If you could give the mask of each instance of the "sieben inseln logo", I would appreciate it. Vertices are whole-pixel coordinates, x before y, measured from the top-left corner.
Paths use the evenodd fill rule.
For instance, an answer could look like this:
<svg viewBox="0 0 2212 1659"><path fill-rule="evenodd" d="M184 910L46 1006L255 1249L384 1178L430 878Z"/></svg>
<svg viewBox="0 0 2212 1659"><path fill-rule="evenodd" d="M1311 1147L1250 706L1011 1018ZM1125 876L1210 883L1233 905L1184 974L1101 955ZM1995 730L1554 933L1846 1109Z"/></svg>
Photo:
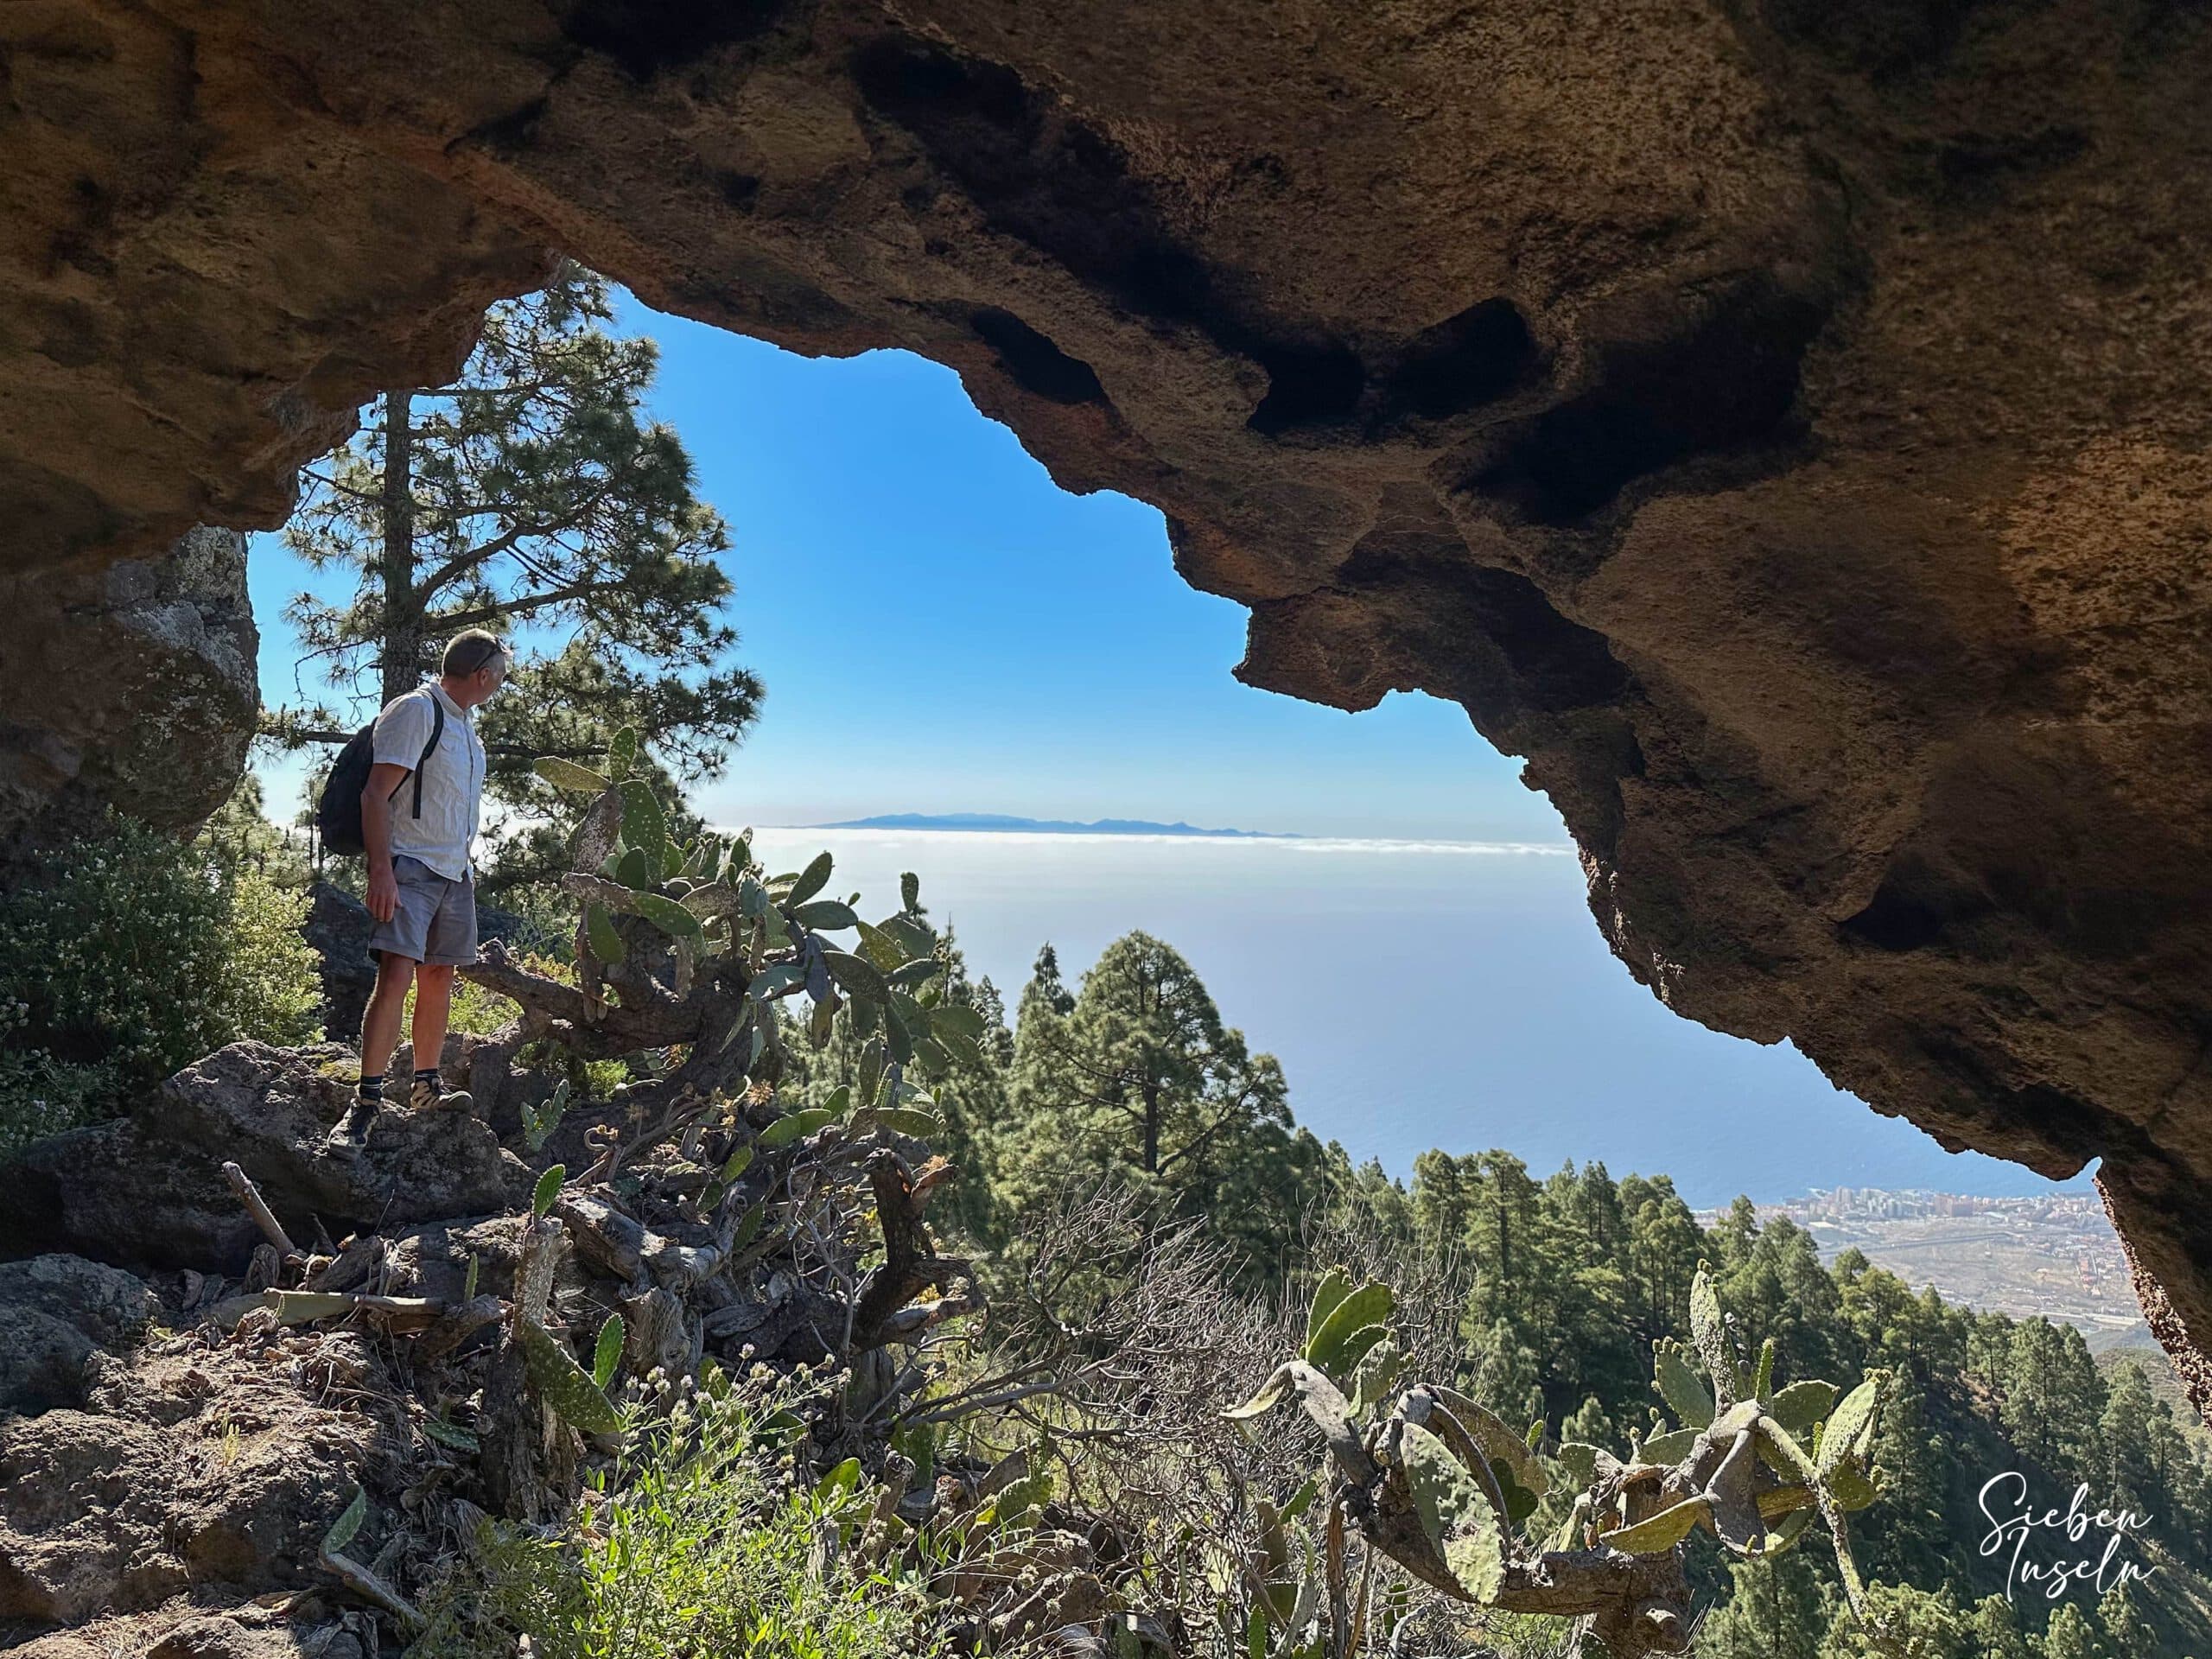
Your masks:
<svg viewBox="0 0 2212 1659"><path fill-rule="evenodd" d="M2075 1585L2093 1586L2099 1595L2133 1580L2146 1580L2158 1567L2129 1559L2125 1552L2136 1535L2149 1526L2151 1517L2129 1509L2091 1508L2088 1484L2077 1485L2067 1507L2036 1510L2027 1478L2018 1471L2006 1471L1985 1482L1979 1495L1980 1508L1991 1524L1979 1548L1981 1556L2006 1560L2005 1596L2012 1599L2016 1586L2033 1588L2055 1602Z"/></svg>

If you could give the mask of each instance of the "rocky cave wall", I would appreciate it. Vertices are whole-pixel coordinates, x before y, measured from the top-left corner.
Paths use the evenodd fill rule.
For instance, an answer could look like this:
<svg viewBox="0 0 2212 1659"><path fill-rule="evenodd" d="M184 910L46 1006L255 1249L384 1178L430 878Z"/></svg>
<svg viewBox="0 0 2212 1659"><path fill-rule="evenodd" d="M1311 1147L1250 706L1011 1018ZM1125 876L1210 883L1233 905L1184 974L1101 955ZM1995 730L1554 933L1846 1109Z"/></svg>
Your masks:
<svg viewBox="0 0 2212 1659"><path fill-rule="evenodd" d="M2212 417L2212 36L2202 10L2157 0L1686 0L1036 6L1001 0L397 2L32 0L1 18L0 578L13 586L0 688L0 817L20 828L60 796L126 789L116 712L164 720L178 695L162 673L69 706L46 694L81 637L113 638L117 570L153 571L190 525L280 523L296 465L329 445L372 391L448 373L486 301L529 287L558 249L620 279L652 304L817 353L899 345L940 359L1071 489L1120 488L1166 511L1184 576L1252 608L1248 682L1352 709L1406 688L1450 697L1556 802L1585 851L1593 913L1628 967L1680 1014L1764 1042L1791 1038L1838 1083L1942 1137L2065 1176L2094 1157L2170 1346L2212 1349L2212 887L2202 852L2212 785L2207 428ZM200 808L236 770L244 701L209 695L159 794Z"/></svg>
<svg viewBox="0 0 2212 1659"><path fill-rule="evenodd" d="M0 830L35 826L36 835L3 837L21 850L88 827L105 806L163 826L198 823L224 803L241 774L259 705L256 660L259 639L247 597L245 537L234 531L197 525L168 547L140 556L0 568Z"/></svg>

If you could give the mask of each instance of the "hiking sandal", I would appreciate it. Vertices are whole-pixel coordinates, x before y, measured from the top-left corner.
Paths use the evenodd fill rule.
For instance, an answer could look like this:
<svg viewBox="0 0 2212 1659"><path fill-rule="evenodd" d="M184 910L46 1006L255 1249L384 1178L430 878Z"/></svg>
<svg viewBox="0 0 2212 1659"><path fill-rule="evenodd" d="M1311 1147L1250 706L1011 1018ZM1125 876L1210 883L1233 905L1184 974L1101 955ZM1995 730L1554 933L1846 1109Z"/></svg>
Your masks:
<svg viewBox="0 0 2212 1659"><path fill-rule="evenodd" d="M473 1107L473 1096L467 1091L447 1090L442 1081L435 1084L416 1080L411 1086L408 1103L410 1109L416 1112L441 1111L468 1112Z"/></svg>
<svg viewBox="0 0 2212 1659"><path fill-rule="evenodd" d="M358 1154L365 1145L368 1133L385 1102L356 1095L349 1103L338 1122L330 1131L326 1141L326 1151L334 1156L349 1158Z"/></svg>

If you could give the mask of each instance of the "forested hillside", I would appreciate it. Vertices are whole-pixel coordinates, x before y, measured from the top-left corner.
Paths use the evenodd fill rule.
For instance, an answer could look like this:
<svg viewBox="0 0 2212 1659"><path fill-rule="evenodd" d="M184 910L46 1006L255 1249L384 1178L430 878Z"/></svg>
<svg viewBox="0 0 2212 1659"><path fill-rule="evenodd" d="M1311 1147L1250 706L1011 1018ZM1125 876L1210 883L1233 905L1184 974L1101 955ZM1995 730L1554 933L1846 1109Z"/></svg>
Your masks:
<svg viewBox="0 0 2212 1659"><path fill-rule="evenodd" d="M1190 964L1165 942L1131 933L1071 986L1048 945L1009 1016L996 987L956 982L985 1016L986 1037L943 1091L954 1159L982 1176L965 1184L961 1219L983 1248L1019 1256L1027 1225L1063 1193L1109 1179L1135 1184L1165 1212L1197 1221L1227 1246L1237 1290L1294 1300L1325 1264L1303 1240L1364 1238L1371 1260L1395 1266L1402 1300L1449 1311L1459 1382L1515 1421L1541 1420L1557 1440L1621 1446L1658 1416L1650 1370L1654 1343L1688 1337L1689 1288L1700 1262L1711 1262L1725 1304L1752 1332L1773 1337L1798 1374L1852 1379L1879 1368L1891 1372L1875 1455L1884 1499L1855 1520L1861 1564L1918 1659L2096 1659L2212 1653L2202 1540L2212 1532L2212 1466L2145 1367L2164 1367L2155 1352L2100 1367L2073 1326L1974 1312L1910 1288L1853 1251L1824 1267L1808 1233L1783 1219L1762 1226L1748 1198L1703 1229L1665 1175L1615 1177L1597 1162L1538 1176L1505 1151L1424 1154L1407 1184L1297 1128L1281 1069L1226 1024ZM1713 1575L1697 1650L1715 1659L1837 1659L1870 1650L1841 1607L1832 1563L1817 1547ZM1984 1550L1993 1524L1979 1505L1983 1484L2011 1470L2024 1475L2035 1509L2063 1510L2080 1485L2088 1511L2129 1510L2146 1519L2103 1561L2107 1529L2071 1542L2047 1529L2030 1540L2013 1573L2010 1543ZM2086 1558L2105 1581L2067 1581L2054 1599L2033 1567ZM836 1043L817 1063L822 1092L843 1077L849 1056ZM2157 1570L2113 1590L2121 1560Z"/></svg>
<svg viewBox="0 0 2212 1659"><path fill-rule="evenodd" d="M760 921L703 957L663 952L642 912L606 958L501 957L456 1014L517 1095L479 1097L487 1119L387 1125L400 1138L444 1133L496 1161L488 1115L518 1110L528 1217L457 1196L464 1250L401 1234L416 1295L367 1297L372 1319L478 1307L476 1252L524 1226L572 1238L608 1281L567 1282L550 1354L596 1332L588 1376L571 1356L531 1387L558 1385L594 1440L468 1370L488 1351L402 1338L360 1361L428 1415L391 1467L362 1465L378 1543L422 1604L377 1603L420 1653L690 1655L737 1630L767 1633L739 1651L859 1658L1078 1651L1035 1646L1044 1633L1125 1641L1105 1652L1176 1659L1309 1659L1333 1651L1557 1659L1571 1623L1501 1611L1507 1597L1421 1592L1421 1545L1376 1531L1372 1502L1402 1463L1319 1497L1313 1428L1268 1411L1304 1363L1371 1433L1412 1432L1406 1405L1484 1414L1493 1441L1466 1466L1510 1471L1491 1539L1525 1610L1541 1603L1543 1575L1630 1560L1688 1573L1680 1626L1631 1649L1711 1659L2131 1659L2212 1654L2212 1453L2184 1431L2155 1354L2100 1365L2075 1329L1952 1306L1849 1253L1823 1266L1809 1234L1743 1201L1703 1227L1665 1176L1571 1166L1541 1178L1505 1150L1429 1153L1400 1181L1299 1127L1290 1079L1226 1021L1192 967L1171 944L1129 934L1071 978L1048 946L1014 1001L968 971L905 880L879 925L827 893L827 855L800 875L758 871L728 849L733 890L797 941L771 961ZM252 836L88 842L0 944L0 1004L16 1009L41 1068L36 1097L0 1077L0 1140L62 1128L45 1103L71 1065L126 1094L213 1039L299 1039L288 1024L313 995L289 929L303 875ZM1792 1502L1796 1529L1733 1536L1716 1506L1701 1526L1653 1541L1624 1483L1706 1482L1732 1397L1782 1411L1792 1389L1812 1391L1806 1449L1851 1396L1834 1483L1758 1473L1758 1496ZM84 1130L29 1160L169 1125L181 1102L215 1122L218 1075L264 1080L223 1100L240 1160L342 1198L350 1178L262 1121L344 1085L345 1051L245 1044L162 1084L162 1110ZM118 1071L79 1052L93 1020L56 989L124 981L147 913L182 915L220 953L260 968L269 1011L119 1009L137 1046ZM222 1297L219 1273L162 1278L165 1340L232 1368L226 1389L291 1341L282 1320L347 1318L359 1300L319 1285ZM666 1230L658 1260L702 1313L653 1317L619 1281L643 1269L626 1227ZM596 1020L524 1039L512 995L581 1001L585 972L616 975ZM499 1446L560 1451L501 1500L483 1460ZM410 1527L404 1478L455 1483L445 1520ZM1336 1297L1376 1346L1357 1363L1316 1322ZM0 1617L67 1624L105 1605L0 1599ZM763 1014L743 1042L688 1034L677 1015ZM353 1195L364 1232L316 1273L383 1249L367 1220L391 1194ZM2081 1527L2042 1524L2019 1547L1992 1524L2028 1510L2061 1523L2078 1489ZM1851 1611L1835 1542L1848 1530L1866 1618ZM1422 1516L1455 1548L1481 1503ZM194 1420L219 1465L231 1443L224 1414ZM596 901L646 906L653 895L586 877ZM73 1544L57 1535L38 1569L61 1585ZM18 1438L63 1432L67 1411L17 1421ZM158 1344L138 1361L148 1399L161 1395ZM868 956L823 944L815 931L857 931ZM1318 998L1316 1017L1358 1018L1357 1000ZM206 1144L136 1154L207 1164ZM725 1065L714 1088L683 1084L688 1067Z"/></svg>

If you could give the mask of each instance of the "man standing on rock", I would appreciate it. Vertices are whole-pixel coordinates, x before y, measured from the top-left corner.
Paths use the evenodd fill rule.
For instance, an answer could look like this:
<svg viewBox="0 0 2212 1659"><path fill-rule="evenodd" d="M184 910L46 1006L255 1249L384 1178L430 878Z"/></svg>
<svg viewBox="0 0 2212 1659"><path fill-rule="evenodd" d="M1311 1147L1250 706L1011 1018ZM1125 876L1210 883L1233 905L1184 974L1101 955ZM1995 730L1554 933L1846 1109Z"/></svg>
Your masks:
<svg viewBox="0 0 2212 1659"><path fill-rule="evenodd" d="M365 1014L358 1093L331 1135L334 1150L359 1147L385 1097L385 1072L396 1047L410 983L416 991L411 1032L415 1065L408 1100L410 1109L467 1109L471 1097L445 1087L439 1071L457 964L475 962L479 947L471 849L479 827L486 759L471 714L498 690L512 665L512 652L492 633L474 628L455 635L444 649L440 677L386 704L374 725L372 767L362 798L362 834L368 868L366 905L374 923L367 946L378 974ZM401 790L419 764L421 791Z"/></svg>

